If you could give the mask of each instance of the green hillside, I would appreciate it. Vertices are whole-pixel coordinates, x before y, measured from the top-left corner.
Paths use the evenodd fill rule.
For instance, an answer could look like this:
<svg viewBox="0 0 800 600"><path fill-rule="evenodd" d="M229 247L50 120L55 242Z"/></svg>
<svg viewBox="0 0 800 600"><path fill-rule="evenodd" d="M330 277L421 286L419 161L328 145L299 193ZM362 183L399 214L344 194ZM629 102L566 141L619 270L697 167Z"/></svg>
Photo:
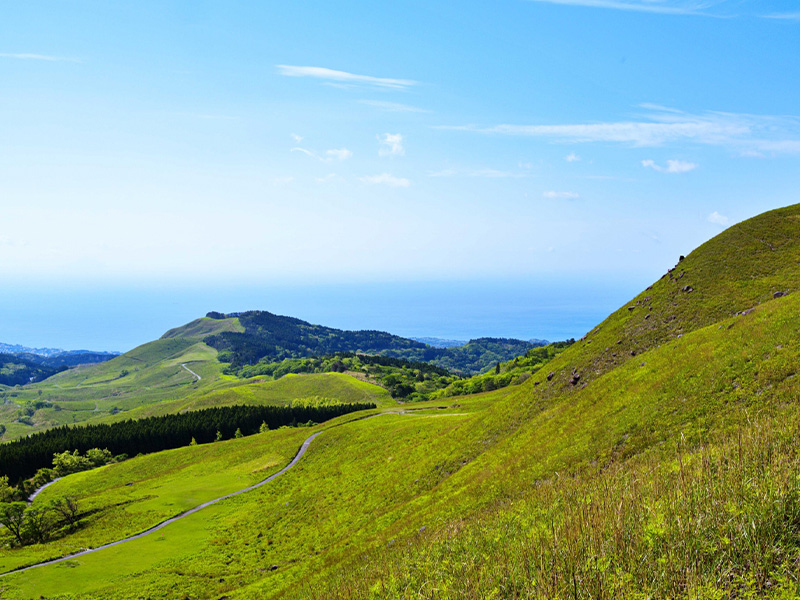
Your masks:
<svg viewBox="0 0 800 600"><path fill-rule="evenodd" d="M658 280L596 327L570 352L564 355L565 360L571 361L569 373L560 373L556 380L564 384L574 367L580 372L582 384L648 350L673 340L682 335L772 300L774 296L800 290L800 212L796 205L766 213L732 227L698 248L679 262Z"/></svg>
<svg viewBox="0 0 800 600"><path fill-rule="evenodd" d="M200 340L207 336L218 335L224 333L243 333L245 330L238 318L214 318L204 317L195 320L183 326L171 329L162 336L162 339L181 338L195 338Z"/></svg>
<svg viewBox="0 0 800 600"><path fill-rule="evenodd" d="M169 331L160 339L143 345L101 364L83 366L59 373L40 383L0 391L5 402L0 408L0 422L5 428L2 439L7 440L54 426L143 417L217 405L244 404L286 404L296 399L318 396L335 398L345 402L376 402L381 405L391 400L386 389L344 375L292 377L280 382L259 378L243 379L223 374L223 366L217 359L217 351L204 343L202 338L211 334L242 330L237 320L203 318Z"/></svg>
<svg viewBox="0 0 800 600"><path fill-rule="evenodd" d="M209 335L202 340L220 351L220 361L230 363L229 372L238 373L252 365L277 362L287 359L334 355L338 353L357 353L398 358L410 361L425 362L460 373L469 374L482 372L500 362L514 358L543 343L501 338L478 338L461 346L441 348L432 346L410 339L375 330L348 331L312 324L296 318L276 315L263 310L231 314L209 313L216 321L227 322L234 320L243 327L241 331L223 330Z"/></svg>
<svg viewBox="0 0 800 600"><path fill-rule="evenodd" d="M51 427L166 414L171 411L231 403L286 403L299 398L318 396L335 398L347 402L376 402L382 406L390 397L412 401L426 400L436 391L461 377L458 373L441 371L448 368L456 371L479 372L534 348L534 343L496 338L480 338L458 347L439 349L380 331L341 331L257 310L232 316L215 313L168 331L160 338L100 364L84 365L51 376L55 370L45 372L36 366L35 377L45 381L0 390L0 439L9 440ZM308 357L319 362L326 357L317 353L338 347L384 357L402 362L381 368L365 367L355 358L344 360L359 363L346 368L353 377L319 377L331 369L308 369L301 365ZM298 364L275 374L275 363L263 356L303 356L283 361ZM403 363L405 354L425 361L437 374L433 377L422 364ZM20 371L15 367L14 376L28 384L34 371ZM304 374L277 383L284 372ZM255 364L235 367L251 355Z"/></svg>
<svg viewBox="0 0 800 600"><path fill-rule="evenodd" d="M80 531L43 544L0 550L0 563L11 568L122 537L182 510L186 498L209 498L204 490L230 491L260 469L259 451L276 472L308 434L321 432L298 465L270 484L214 505L149 536L62 563L0 578L4 598L439 598L800 598L800 412L797 368L800 358L800 205L768 213L733 227L691 253L672 271L519 384L489 392L379 410L392 413L359 421L354 415L308 429L279 430L242 439L174 450L66 477L37 496L34 507L70 493L87 509Z"/></svg>

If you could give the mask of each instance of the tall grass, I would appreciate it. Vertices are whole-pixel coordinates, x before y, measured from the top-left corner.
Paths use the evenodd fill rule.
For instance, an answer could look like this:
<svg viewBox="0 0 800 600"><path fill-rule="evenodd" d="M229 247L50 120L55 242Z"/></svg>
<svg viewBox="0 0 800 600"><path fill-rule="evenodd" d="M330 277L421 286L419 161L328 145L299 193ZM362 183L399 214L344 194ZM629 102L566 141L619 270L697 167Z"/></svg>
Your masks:
<svg viewBox="0 0 800 600"><path fill-rule="evenodd" d="M348 574L309 591L307 597L348 599L451 598L745 598L749 597L800 598L800 418L794 413L788 418L768 418L749 425L723 439L688 450L682 441L631 460L571 476L532 483L519 498L466 521L451 522L434 532L423 532L362 558Z"/></svg>

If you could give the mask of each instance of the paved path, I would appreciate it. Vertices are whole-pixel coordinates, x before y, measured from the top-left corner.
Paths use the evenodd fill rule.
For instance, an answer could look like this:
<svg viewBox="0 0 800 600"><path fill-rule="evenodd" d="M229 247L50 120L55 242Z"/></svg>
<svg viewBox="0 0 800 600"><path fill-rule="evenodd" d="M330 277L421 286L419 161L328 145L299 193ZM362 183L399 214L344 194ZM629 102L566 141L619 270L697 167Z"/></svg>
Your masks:
<svg viewBox="0 0 800 600"><path fill-rule="evenodd" d="M27 500L28 504L31 504L38 495L46 488L55 483L61 479L61 476L47 483L37 489L29 496Z"/></svg>
<svg viewBox="0 0 800 600"><path fill-rule="evenodd" d="M187 367L185 363L180 365L187 371L197 378L198 382L199 381L203 378L196 373Z"/></svg>
<svg viewBox="0 0 800 600"><path fill-rule="evenodd" d="M70 560L147 536L164 528L170 524L184 518L225 499L253 490L275 479L296 465L305 453L311 443L322 431L308 437L290 463L278 472L251 486L206 502L176 516L166 520L151 528L132 536L59 558L10 571L4 573L0 573L0 577ZM357 421L387 415L408 415L410 411L401 410L379 413L357 418L331 427L336 427ZM55 480L35 491L29 499L30 503L43 489L56 481ZM436 416L463 416L467 413L457 413L445 415L418 415L431 417Z"/></svg>
<svg viewBox="0 0 800 600"><path fill-rule="evenodd" d="M290 463L278 472L251 486L206 502L176 516L166 520L151 528L133 536L90 549L85 550L56 559L21 568L0 574L0 577L33 569L38 567L55 564L73 559L149 535L162 529L168 525L195 513L209 506L228 498L253 490L275 479L293 467L305 453L311 443L321 432L317 432L306 439L297 453ZM36 493L40 492L44 488L40 488Z"/></svg>

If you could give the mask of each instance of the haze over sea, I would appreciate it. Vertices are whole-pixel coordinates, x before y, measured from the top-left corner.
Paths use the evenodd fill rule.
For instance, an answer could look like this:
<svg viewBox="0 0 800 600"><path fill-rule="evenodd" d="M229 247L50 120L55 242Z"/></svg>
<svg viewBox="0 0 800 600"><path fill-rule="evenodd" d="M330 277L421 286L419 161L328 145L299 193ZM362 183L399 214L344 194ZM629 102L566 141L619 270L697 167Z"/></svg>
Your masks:
<svg viewBox="0 0 800 600"><path fill-rule="evenodd" d="M368 283L332 285L287 285L157 286L73 287L60 289L56 298L52 288L19 285L0 294L0 309L5 317L0 324L0 341L38 347L124 351L161 336L167 330L204 315L211 310L230 312L258 309L299 318L317 324L346 329L377 329L404 336L427 336L463 340L479 337L539 338L553 341L580 336L650 282L569 280L547 279L534 280Z"/></svg>

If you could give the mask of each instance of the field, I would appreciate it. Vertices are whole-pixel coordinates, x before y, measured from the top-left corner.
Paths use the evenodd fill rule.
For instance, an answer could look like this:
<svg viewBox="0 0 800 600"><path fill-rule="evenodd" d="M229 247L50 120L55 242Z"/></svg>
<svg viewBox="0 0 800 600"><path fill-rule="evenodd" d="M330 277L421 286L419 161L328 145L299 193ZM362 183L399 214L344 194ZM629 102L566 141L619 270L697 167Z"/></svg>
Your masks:
<svg viewBox="0 0 800 600"><path fill-rule="evenodd" d="M266 486L211 506L153 535L68 562L0 578L3 598L436 598L800 598L800 461L796 441L799 436L800 293L800 207L789 207L735 226L685 258L675 269L520 384L481 394L403 405L387 401L366 420L353 415L311 428L284 429L242 439L174 450L70 476L48 488L35 502L46 502L67 493L78 495L88 514L80 532L44 544L0 551L6 569L141 530L203 499L252 481L286 464L306 436L321 431L297 466ZM208 390L206 399L224 399L228 390Z"/></svg>

